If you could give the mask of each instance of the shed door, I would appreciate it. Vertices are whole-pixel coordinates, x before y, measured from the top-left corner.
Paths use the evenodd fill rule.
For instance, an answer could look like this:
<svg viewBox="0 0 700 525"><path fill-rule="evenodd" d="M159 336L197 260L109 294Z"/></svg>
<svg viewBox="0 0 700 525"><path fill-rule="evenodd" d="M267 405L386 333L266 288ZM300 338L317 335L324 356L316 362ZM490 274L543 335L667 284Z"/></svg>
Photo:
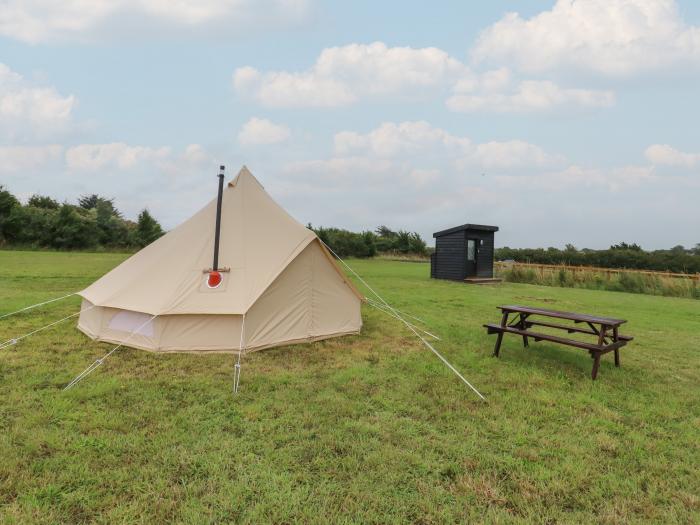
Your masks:
<svg viewBox="0 0 700 525"><path fill-rule="evenodd" d="M466 273L466 277L476 276L477 272L476 264L477 258L477 253L478 241L475 239L467 239L467 250Z"/></svg>

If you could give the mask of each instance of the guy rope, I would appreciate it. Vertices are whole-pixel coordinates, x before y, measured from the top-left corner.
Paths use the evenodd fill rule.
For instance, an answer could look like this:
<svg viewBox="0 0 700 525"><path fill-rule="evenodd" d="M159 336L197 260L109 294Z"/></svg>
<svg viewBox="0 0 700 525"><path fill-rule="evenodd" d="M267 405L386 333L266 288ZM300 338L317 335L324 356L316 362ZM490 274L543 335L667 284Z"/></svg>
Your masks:
<svg viewBox="0 0 700 525"><path fill-rule="evenodd" d="M134 334L151 322L157 315L153 315L146 321L129 333L129 336L121 343L117 345L101 358L98 358L68 384L64 387L63 391L69 390L71 388L104 363L104 361L120 348L130 341Z"/></svg>
<svg viewBox="0 0 700 525"><path fill-rule="evenodd" d="M83 312L88 311L94 307L94 305L92 305L56 321L50 323L42 327L29 332L25 334L8 340L0 344L0 350L14 345L18 343L22 340L30 336L54 326L62 322L72 318L79 315Z"/></svg>
<svg viewBox="0 0 700 525"><path fill-rule="evenodd" d="M449 369L483 400L486 401L486 398L446 359L427 341L411 323L407 322L397 310L386 301L355 271L328 246L325 242L321 241L336 258L364 285L372 294L378 298L384 308L377 308L391 315L399 320L420 339L420 341L440 359ZM374 306L371 302L370 305Z"/></svg>
<svg viewBox="0 0 700 525"><path fill-rule="evenodd" d="M29 306L23 308L16 311L0 315L0 320L13 315L26 311L45 305L71 297L77 294L77 292L75 292L61 297L49 300Z"/></svg>

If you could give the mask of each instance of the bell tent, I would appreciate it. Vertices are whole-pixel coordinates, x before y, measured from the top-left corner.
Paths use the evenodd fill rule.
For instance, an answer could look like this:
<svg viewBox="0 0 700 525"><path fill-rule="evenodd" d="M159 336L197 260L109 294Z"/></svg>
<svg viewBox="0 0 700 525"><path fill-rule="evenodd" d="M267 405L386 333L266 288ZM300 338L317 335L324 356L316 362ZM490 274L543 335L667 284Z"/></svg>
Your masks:
<svg viewBox="0 0 700 525"><path fill-rule="evenodd" d="M134 255L80 293L83 301L78 328L93 339L159 352L239 352L317 340L359 332L362 326L361 311L362 296L344 274L316 234L296 221L274 202L245 166L220 194L220 220L215 199L188 220Z"/></svg>

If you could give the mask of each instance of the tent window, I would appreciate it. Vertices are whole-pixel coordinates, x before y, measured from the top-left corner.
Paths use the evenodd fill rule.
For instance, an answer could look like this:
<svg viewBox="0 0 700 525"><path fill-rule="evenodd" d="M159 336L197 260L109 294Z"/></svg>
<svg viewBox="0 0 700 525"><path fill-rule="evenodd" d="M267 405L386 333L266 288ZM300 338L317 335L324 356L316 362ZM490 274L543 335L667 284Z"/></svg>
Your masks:
<svg viewBox="0 0 700 525"><path fill-rule="evenodd" d="M152 316L144 313L125 311L120 311L109 320L108 328L112 330L141 335L147 337L153 337L154 333L153 322L148 322Z"/></svg>

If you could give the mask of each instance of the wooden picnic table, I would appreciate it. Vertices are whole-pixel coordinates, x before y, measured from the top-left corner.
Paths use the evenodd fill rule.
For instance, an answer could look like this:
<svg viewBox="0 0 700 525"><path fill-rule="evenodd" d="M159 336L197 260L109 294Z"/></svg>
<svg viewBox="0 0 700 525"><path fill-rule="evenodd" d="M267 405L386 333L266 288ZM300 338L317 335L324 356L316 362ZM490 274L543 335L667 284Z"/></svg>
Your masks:
<svg viewBox="0 0 700 525"><path fill-rule="evenodd" d="M522 337L524 348L529 346L528 338L532 338L536 341L544 340L587 350L593 359L592 379L595 380L598 372L601 355L610 352L614 352L616 368L620 366L619 349L634 338L619 334L619 327L627 320L532 307L515 305L505 305L497 307L502 311L501 324L484 324L488 334L498 334L494 350L494 356L498 357L500 353L501 342L505 333L511 333ZM598 342L590 343L532 330L533 327L540 327L563 330L569 333L578 333L596 336ZM574 325L551 322L551 319L569 321L573 321ZM509 323L509 318L512 314L516 315ZM584 323L587 327L576 326Z"/></svg>

